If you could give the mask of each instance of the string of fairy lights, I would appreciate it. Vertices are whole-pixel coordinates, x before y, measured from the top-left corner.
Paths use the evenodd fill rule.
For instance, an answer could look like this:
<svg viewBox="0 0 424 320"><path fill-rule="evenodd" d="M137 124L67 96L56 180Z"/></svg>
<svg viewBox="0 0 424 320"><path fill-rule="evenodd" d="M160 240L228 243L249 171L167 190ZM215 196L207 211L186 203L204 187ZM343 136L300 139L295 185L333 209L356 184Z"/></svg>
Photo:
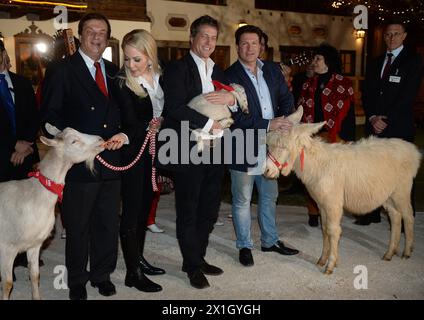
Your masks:
<svg viewBox="0 0 424 320"><path fill-rule="evenodd" d="M362 4L368 8L368 12L376 17L377 20L383 22L390 18L396 18L401 20L405 23L416 23L424 26L424 0L418 0L389 1L377 0L373 1L355 0L337 0L331 2L331 7L334 9L352 8L356 5Z"/></svg>

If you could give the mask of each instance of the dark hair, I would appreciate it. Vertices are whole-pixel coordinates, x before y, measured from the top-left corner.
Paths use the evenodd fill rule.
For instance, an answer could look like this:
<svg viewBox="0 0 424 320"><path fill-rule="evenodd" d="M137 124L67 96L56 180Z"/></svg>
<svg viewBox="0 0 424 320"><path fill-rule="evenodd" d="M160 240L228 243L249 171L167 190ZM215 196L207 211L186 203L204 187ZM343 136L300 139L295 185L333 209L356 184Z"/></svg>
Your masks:
<svg viewBox="0 0 424 320"><path fill-rule="evenodd" d="M217 20L208 15L205 15L198 18L194 21L193 22L190 27L190 37L193 38L196 36L199 31L200 27L203 25L208 25L212 27L216 28L217 32L219 32L219 25Z"/></svg>
<svg viewBox="0 0 424 320"><path fill-rule="evenodd" d="M5 47L3 42L4 41L0 40L0 51L5 51Z"/></svg>
<svg viewBox="0 0 424 320"><path fill-rule="evenodd" d="M235 35L236 46L237 44L238 46L240 39L241 35L247 33L255 33L258 35L259 41L261 40L263 36L263 32L262 31L259 27L252 25L244 25L236 30Z"/></svg>
<svg viewBox="0 0 424 320"><path fill-rule="evenodd" d="M315 55L322 55L330 73L336 73L340 74L342 71L342 65L340 55L337 49L334 47L326 43L323 43L315 49L314 52Z"/></svg>
<svg viewBox="0 0 424 320"><path fill-rule="evenodd" d="M391 25L400 25L403 29L405 33L407 30L405 23L400 19L398 18L392 18L388 20L387 20L384 25L384 30L385 30Z"/></svg>
<svg viewBox="0 0 424 320"><path fill-rule="evenodd" d="M78 27L78 34L81 36L84 26L85 23L90 20L100 20L104 21L107 25L107 38L109 39L111 35L111 27L108 19L103 15L99 13L88 13L83 16L79 22Z"/></svg>

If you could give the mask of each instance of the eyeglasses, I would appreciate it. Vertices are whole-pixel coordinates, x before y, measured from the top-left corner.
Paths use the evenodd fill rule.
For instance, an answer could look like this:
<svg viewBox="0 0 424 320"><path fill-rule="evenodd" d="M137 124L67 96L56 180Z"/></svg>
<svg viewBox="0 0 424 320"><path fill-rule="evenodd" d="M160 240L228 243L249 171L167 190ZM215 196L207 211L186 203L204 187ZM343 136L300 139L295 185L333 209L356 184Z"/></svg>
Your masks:
<svg viewBox="0 0 424 320"><path fill-rule="evenodd" d="M384 37L389 38L396 38L401 36L405 33L394 32L396 33L386 33L385 32Z"/></svg>

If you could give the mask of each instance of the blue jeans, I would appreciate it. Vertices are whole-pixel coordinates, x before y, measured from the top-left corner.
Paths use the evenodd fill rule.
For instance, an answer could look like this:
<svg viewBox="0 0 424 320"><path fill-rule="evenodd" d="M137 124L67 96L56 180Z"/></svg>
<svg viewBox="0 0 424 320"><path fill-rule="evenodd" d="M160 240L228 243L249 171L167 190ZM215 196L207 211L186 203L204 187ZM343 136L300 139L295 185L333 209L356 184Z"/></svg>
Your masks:
<svg viewBox="0 0 424 320"><path fill-rule="evenodd" d="M245 172L230 170L231 178L232 204L232 215L237 238L236 245L237 249L246 248L253 249L253 243L251 237L251 218L250 205L254 182L258 191L258 219L261 232L261 246L268 248L274 245L279 239L276 224L276 203L278 195L278 185L277 180L266 179L263 175L249 175Z"/></svg>

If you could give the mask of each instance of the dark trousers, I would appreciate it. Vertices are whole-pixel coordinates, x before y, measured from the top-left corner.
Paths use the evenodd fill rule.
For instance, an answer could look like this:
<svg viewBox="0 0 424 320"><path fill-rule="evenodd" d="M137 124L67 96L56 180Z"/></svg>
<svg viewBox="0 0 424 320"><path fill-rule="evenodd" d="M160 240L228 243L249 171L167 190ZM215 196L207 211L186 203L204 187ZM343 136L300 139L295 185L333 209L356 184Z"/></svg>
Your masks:
<svg viewBox="0 0 424 320"><path fill-rule="evenodd" d="M208 244L209 235L212 231L215 223L218 217L221 195L222 182L224 171L224 165L204 164L198 165L191 165L188 171L184 172L176 172L174 182L177 219L176 224L177 236L180 248L183 258L183 267L189 274L198 269L204 258Z"/></svg>
<svg viewBox="0 0 424 320"><path fill-rule="evenodd" d="M150 155L147 154L147 148L141 159L133 168L123 173L122 178L122 214L120 228L121 235L133 230L137 233L137 237L140 242L140 254L143 254L146 231L147 221L152 203L153 197L153 191L151 178L152 162Z"/></svg>
<svg viewBox="0 0 424 320"><path fill-rule="evenodd" d="M120 206L120 196L121 180L116 180L89 183L77 182L67 182L64 189L63 214L66 231L66 246L65 257L68 274L68 286L85 285L88 280L92 282L99 282L110 280L110 275L115 269L117 260L118 240L118 228L119 222L118 217ZM86 271L88 260L90 260L90 272Z"/></svg>

